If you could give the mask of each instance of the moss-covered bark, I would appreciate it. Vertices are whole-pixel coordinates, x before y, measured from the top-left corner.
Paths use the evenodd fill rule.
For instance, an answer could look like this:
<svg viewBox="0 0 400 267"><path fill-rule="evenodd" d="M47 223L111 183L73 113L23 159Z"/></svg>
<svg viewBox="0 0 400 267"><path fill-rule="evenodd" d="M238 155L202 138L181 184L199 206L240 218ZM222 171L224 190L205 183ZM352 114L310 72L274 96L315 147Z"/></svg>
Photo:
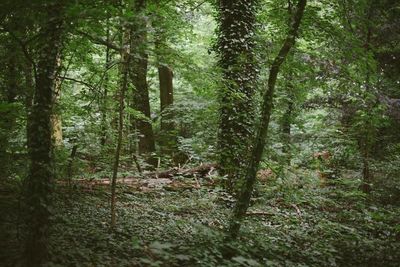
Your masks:
<svg viewBox="0 0 400 267"><path fill-rule="evenodd" d="M51 192L54 176L52 162L52 134L51 117L53 113L53 96L56 77L57 57L61 50L62 42L62 31L63 21L62 17L63 7L63 1L54 1L46 5L45 20L40 29L40 36L37 54L38 59L36 69L35 86L33 104L29 118L28 141L29 154L31 163L27 180L27 191L26 197L29 213L27 222L29 229L26 246L26 260L27 266L41 266L47 257L48 247L49 222L51 201Z"/></svg>

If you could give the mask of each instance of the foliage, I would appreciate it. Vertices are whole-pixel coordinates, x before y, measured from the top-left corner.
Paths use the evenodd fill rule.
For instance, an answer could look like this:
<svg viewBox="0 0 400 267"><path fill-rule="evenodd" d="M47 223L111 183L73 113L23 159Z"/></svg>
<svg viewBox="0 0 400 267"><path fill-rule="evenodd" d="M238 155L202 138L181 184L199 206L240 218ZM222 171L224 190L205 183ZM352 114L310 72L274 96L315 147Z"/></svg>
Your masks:
<svg viewBox="0 0 400 267"><path fill-rule="evenodd" d="M262 94L268 82L272 63L287 35L297 0L250 0L104 1L2 0L0 6L0 119L0 266L16 266L23 264L24 243L32 226L28 215L37 207L51 214L49 222L39 223L49 227L49 266L397 266L400 261L400 208L400 93L399 4L392 0L308 1L295 45L281 67L272 99L271 119L259 176L239 238L235 241L227 241L226 232L236 197L225 190L244 177L257 120L261 110ZM146 53L147 72L144 77L148 85L150 117L133 102L135 90L130 77L125 102L121 155L118 176L122 178L146 178L169 170L188 169L207 162L227 164L211 175L190 177L176 175L170 181L193 182L197 187L141 191L119 185L117 197L117 227L110 232L109 191L96 184L111 176L117 138L118 100L120 89L124 27L130 27L132 36L145 33L146 41L131 49L130 57L138 61ZM173 72L173 104L161 111L159 66L168 66ZM155 149L150 156L156 163L155 168L137 148L142 135L134 121L147 122L154 133ZM48 145L46 168L42 169L52 175L38 175L35 181L28 178L30 166L39 159L32 156L32 136L38 150ZM50 117L60 118L63 142L56 145L42 135ZM174 144L175 154L166 153L161 126L162 117L168 117L173 128L169 142ZM60 46L55 60L43 60L56 50L50 43L51 36L47 26L60 37ZM53 97L46 105L37 94L45 89ZM46 187L45 191L26 194L29 182L32 188ZM62 26L53 29L53 18L58 11ZM64 8L52 13L48 11L55 2ZM38 73L50 83L39 87ZM142 12L133 12L135 4L143 4ZM42 75L51 68L56 68L54 75ZM137 69L131 66L131 77ZM78 186L67 187L69 181ZM140 19L143 27L136 27Z"/></svg>
<svg viewBox="0 0 400 267"><path fill-rule="evenodd" d="M399 206L375 200L380 197L379 191L371 197L359 192L357 179L343 177L333 186L322 188L318 186L318 178L311 172L296 170L288 170L287 176L259 186L260 195L254 200L247 219L240 239L230 243L224 243L224 237L220 230L226 225L230 212L230 203L224 196L224 192L218 189L202 189L191 191L154 191L150 193L135 192L123 187L119 188L118 217L118 226L115 232L109 232L109 193L95 189L91 194L73 190L72 195L58 194L52 218L51 253L51 260L48 266L108 266L112 264L120 266L305 266L375 266L381 264L388 266L396 266L400 248L398 222ZM11 199L3 202L9 207L2 206L2 214L12 215L4 226L10 228L6 237L9 254L2 254L7 266L18 260L18 245L13 241L17 231L21 226L13 215L18 209ZM227 258L222 251L229 250L232 256ZM66 188L58 188L60 194Z"/></svg>

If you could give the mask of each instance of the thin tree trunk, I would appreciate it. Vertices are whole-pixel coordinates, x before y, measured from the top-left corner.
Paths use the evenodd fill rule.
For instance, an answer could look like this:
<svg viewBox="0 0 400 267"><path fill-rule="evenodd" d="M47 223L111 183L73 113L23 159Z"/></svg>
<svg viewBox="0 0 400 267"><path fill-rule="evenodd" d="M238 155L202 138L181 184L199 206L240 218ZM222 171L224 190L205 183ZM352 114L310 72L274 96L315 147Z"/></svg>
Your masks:
<svg viewBox="0 0 400 267"><path fill-rule="evenodd" d="M294 103L293 104L293 99L288 99L287 107L282 119L282 126L281 124L282 130L282 138L283 146L282 151L284 154L286 158L286 162L289 166L291 163L291 125L293 109Z"/></svg>
<svg viewBox="0 0 400 267"><path fill-rule="evenodd" d="M68 159L67 171L66 171L68 182L68 189L70 197L71 197L72 193L72 186L73 168L73 164L77 153L78 145L76 144L74 144L70 155Z"/></svg>
<svg viewBox="0 0 400 267"><path fill-rule="evenodd" d="M118 128L117 147L116 145L114 164L113 169L113 173L111 185L111 228L114 229L116 224L116 185L118 173L120 154L122 145L123 131L124 108L125 94L127 89L128 79L128 73L129 69L130 59L129 52L130 54L129 45L128 46L130 37L129 31L125 31L123 38L123 43L126 50L121 53L121 59L122 63L121 68L121 80L119 96Z"/></svg>
<svg viewBox="0 0 400 267"><path fill-rule="evenodd" d="M107 139L107 127L108 129L107 121L107 117L108 103L107 99L108 95L108 91L109 77L108 72L111 60L110 55L110 47L106 45L105 66L104 87L101 106L101 140L100 142L103 147L106 143ZM109 18L107 18L107 32L106 41L110 43L110 33Z"/></svg>
<svg viewBox="0 0 400 267"><path fill-rule="evenodd" d="M38 54L37 75L36 74L34 101L30 118L29 135L29 143L30 167L27 182L27 191L26 198L29 209L28 219L27 223L28 227L28 233L25 252L26 260L26 265L31 267L42 266L48 256L48 247L49 221L51 201L51 195L54 173L53 174L52 153L53 148L52 141L52 136L51 117L53 113L53 96L57 66L57 57L61 50L62 40L62 14L63 6L62 1L56 1L46 6L46 12L47 20L41 30L42 31Z"/></svg>
<svg viewBox="0 0 400 267"><path fill-rule="evenodd" d="M293 21L285 41L277 56L273 62L270 70L267 88L263 97L262 114L257 129L257 133L254 142L255 143L252 149L251 158L247 167L244 185L241 189L230 223L229 230L229 237L234 239L238 236L242 220L245 215L249 205L257 173L264 149L266 141L269 123L273 105L273 97L278 74L281 66L294 44L303 15L307 0L299 0L293 19Z"/></svg>
<svg viewBox="0 0 400 267"><path fill-rule="evenodd" d="M51 117L52 133L52 138L55 146L57 147L61 146L63 142L62 125L61 115L54 111ZM53 95L53 108L54 106L55 108L58 103L61 96L61 89L62 81L59 75L57 75L55 81L55 87ZM56 72L59 73L61 69L62 63L61 59L61 55L60 53L57 57L57 65Z"/></svg>

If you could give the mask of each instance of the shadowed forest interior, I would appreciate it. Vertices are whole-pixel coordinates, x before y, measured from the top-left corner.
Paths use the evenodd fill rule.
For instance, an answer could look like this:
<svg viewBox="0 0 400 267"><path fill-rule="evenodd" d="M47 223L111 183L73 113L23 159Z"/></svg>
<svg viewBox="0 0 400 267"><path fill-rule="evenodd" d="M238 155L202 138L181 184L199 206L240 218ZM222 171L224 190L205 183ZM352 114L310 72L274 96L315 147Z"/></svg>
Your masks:
<svg viewBox="0 0 400 267"><path fill-rule="evenodd" d="M0 0L0 266L54 267L59 266L272 266L350 266L400 266L400 2L395 0L33 0Z"/></svg>

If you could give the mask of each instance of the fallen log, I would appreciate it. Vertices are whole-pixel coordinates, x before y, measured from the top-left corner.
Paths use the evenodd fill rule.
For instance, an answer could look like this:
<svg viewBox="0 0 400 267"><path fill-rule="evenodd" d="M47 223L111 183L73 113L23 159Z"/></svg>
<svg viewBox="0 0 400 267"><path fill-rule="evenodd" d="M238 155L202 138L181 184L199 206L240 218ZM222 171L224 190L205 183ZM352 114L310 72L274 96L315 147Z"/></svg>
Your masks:
<svg viewBox="0 0 400 267"><path fill-rule="evenodd" d="M192 176L197 175L195 176L202 177L209 176L213 171L217 169L217 164L209 163L211 164L203 164L199 166L193 168L187 169L174 168L166 171L160 172L154 172L144 175L155 176L159 178L172 178L175 176Z"/></svg>
<svg viewBox="0 0 400 267"><path fill-rule="evenodd" d="M117 179L117 184L126 186L139 191L145 191L164 188L168 190L187 189L199 189L201 186L197 178L210 176L212 172L216 169L217 164L204 164L202 165L188 169L184 169L174 168L166 171L160 172L143 173L141 177L123 177ZM95 188L102 188L110 186L110 178L103 178L99 179L86 179L60 180L57 181L58 185L65 186L77 186L91 190ZM191 182L186 181L186 182L173 179L177 176L192 177L196 179ZM211 186L208 182L206 186Z"/></svg>

